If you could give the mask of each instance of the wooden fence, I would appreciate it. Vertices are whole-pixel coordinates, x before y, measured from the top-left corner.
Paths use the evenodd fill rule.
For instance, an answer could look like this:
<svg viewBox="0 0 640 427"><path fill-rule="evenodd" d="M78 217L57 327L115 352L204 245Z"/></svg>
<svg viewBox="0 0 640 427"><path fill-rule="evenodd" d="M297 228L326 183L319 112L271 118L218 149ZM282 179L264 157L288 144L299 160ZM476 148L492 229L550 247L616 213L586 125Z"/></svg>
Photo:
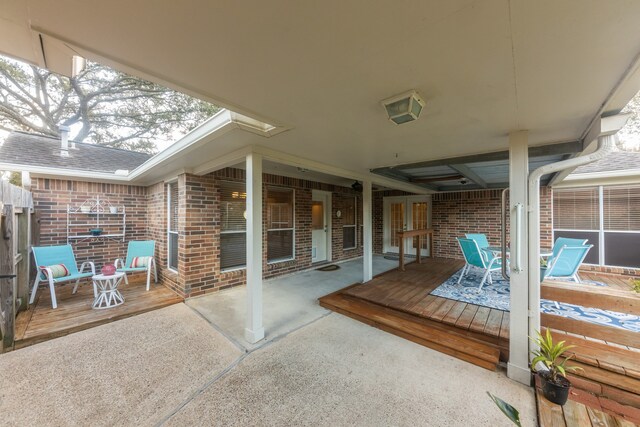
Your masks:
<svg viewBox="0 0 640 427"><path fill-rule="evenodd" d="M15 335L15 320L17 312L27 308L28 302L30 275L30 256L32 240L32 229L35 224L33 217L33 202L31 193L21 188L12 185L4 181L0 181L0 336L2 340L0 347L0 352L12 349Z"/></svg>

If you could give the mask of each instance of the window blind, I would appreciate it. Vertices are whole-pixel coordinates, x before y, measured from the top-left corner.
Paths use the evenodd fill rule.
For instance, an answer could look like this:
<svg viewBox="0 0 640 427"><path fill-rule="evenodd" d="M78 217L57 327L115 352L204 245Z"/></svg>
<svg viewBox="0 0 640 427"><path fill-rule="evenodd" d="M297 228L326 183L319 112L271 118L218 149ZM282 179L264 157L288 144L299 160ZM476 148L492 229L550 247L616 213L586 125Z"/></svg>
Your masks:
<svg viewBox="0 0 640 427"><path fill-rule="evenodd" d="M294 190L286 188L269 188L267 192L267 260L271 262L290 259L294 258Z"/></svg>
<svg viewBox="0 0 640 427"><path fill-rule="evenodd" d="M345 199L344 198L343 207L343 249L351 249L357 247L356 228L357 221L356 212L356 197L350 197Z"/></svg>
<svg viewBox="0 0 640 427"><path fill-rule="evenodd" d="M222 269L239 268L246 265L246 192L244 183L232 182L222 182L220 186L221 231L220 238L220 261Z"/></svg>
<svg viewBox="0 0 640 427"><path fill-rule="evenodd" d="M178 184L176 182L168 184L169 200L169 231L178 231L178 224L179 210L178 205L179 197L178 188Z"/></svg>
<svg viewBox="0 0 640 427"><path fill-rule="evenodd" d="M554 229L581 230L599 230L599 209L598 204L599 196L597 187L592 188L572 189L558 189L553 191L553 213Z"/></svg>
<svg viewBox="0 0 640 427"><path fill-rule="evenodd" d="M640 186L621 186L619 187L603 187L603 195L604 229L608 231L640 231Z"/></svg>

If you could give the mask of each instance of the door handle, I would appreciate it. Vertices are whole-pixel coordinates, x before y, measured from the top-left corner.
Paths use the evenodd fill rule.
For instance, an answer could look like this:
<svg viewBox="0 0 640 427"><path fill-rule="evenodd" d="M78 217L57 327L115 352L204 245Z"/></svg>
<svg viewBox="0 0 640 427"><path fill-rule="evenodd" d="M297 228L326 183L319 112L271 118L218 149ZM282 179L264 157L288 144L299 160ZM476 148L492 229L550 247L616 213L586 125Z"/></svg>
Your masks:
<svg viewBox="0 0 640 427"><path fill-rule="evenodd" d="M515 252L515 271L520 272L522 271L521 253L522 239L522 226L523 206L520 202L515 205L516 213L516 232L515 239L516 237L516 242L514 246Z"/></svg>

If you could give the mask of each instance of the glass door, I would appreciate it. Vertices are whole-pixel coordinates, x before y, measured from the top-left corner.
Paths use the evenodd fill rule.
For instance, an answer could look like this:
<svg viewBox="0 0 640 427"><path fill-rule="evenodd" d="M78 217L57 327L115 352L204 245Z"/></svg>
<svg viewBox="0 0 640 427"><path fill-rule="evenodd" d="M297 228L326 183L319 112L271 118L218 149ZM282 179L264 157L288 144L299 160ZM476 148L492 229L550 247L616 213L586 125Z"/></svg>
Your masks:
<svg viewBox="0 0 640 427"><path fill-rule="evenodd" d="M399 253L400 245L405 244L404 249L406 254L416 255L417 238L401 240L398 235L398 231L424 229L429 228L430 222L429 196L404 196L400 197L384 197L383 246L384 253ZM429 256L429 246L425 238L421 238L421 255Z"/></svg>

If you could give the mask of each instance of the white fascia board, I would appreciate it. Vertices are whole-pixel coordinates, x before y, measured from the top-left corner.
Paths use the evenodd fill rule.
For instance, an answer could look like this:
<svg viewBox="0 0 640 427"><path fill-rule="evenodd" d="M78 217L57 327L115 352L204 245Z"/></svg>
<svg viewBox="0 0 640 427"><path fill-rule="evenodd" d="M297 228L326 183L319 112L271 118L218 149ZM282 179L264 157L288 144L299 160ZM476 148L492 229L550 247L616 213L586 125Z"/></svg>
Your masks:
<svg viewBox="0 0 640 427"><path fill-rule="evenodd" d="M619 185L640 184L640 169L629 169L625 170L596 172L575 174L568 175L564 180L557 184L552 186L554 188L564 188L579 187L595 185Z"/></svg>
<svg viewBox="0 0 640 427"><path fill-rule="evenodd" d="M231 112L228 110L221 110L209 119L191 131L178 141L171 145L166 149L152 157L132 171L128 176L131 181L140 177L146 172L165 161L186 150L196 148L206 143L211 139L221 135L236 127L231 118Z"/></svg>
<svg viewBox="0 0 640 427"><path fill-rule="evenodd" d="M35 177L39 177L55 179L67 179L71 178L86 181L99 182L128 183L128 177L111 173L103 172L57 168L29 165L25 165L5 163L0 163L0 170L28 172Z"/></svg>
<svg viewBox="0 0 640 427"><path fill-rule="evenodd" d="M228 110L221 110L209 119L191 131L180 140L170 146L165 150L155 155L130 173L129 176L130 180L135 180L142 177L153 168L157 167L178 155L192 150L208 143L234 129L238 129L250 132L267 138L289 129L281 128L277 128L268 124ZM214 163L218 162L218 159L193 168L193 173L200 174ZM240 159L245 158L242 155ZM229 155L220 157L224 158ZM209 171L216 170L214 168Z"/></svg>
<svg viewBox="0 0 640 427"><path fill-rule="evenodd" d="M203 175L228 167L236 165L243 162L246 158L247 155L253 152L253 148L250 146L242 148L218 157L212 160L193 168L192 172L197 175Z"/></svg>
<svg viewBox="0 0 640 427"><path fill-rule="evenodd" d="M273 161L279 163L302 168L335 176L361 181L369 181L376 184L395 189L417 194L431 194L435 192L416 185L395 180L371 173L360 173L340 168L320 162L303 158L261 146L253 146L252 151L262 154L264 159Z"/></svg>

